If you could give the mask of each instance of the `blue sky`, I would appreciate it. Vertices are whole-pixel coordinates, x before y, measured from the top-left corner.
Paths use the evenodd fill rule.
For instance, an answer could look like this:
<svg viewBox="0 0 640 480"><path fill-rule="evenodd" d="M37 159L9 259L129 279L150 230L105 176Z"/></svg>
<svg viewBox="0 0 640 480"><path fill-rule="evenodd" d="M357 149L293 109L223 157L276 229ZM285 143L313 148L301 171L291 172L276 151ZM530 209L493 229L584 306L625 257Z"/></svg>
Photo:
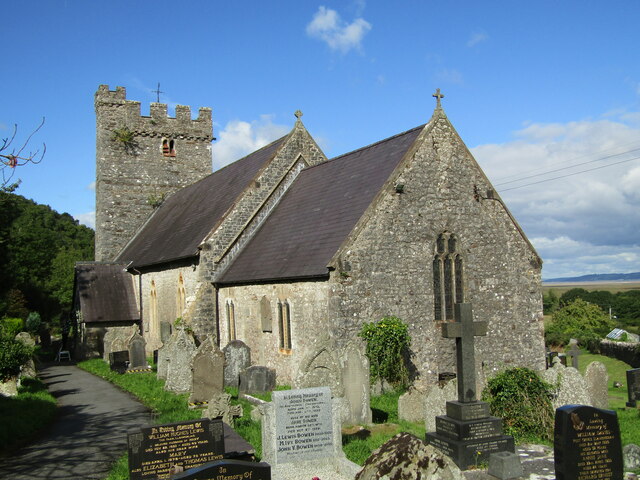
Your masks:
<svg viewBox="0 0 640 480"><path fill-rule="evenodd" d="M544 278L596 273L640 271L640 28L640 1L439 2L431 1L234 1L164 1L20 0L3 6L4 66L1 84L0 137L10 136L13 124L19 124L18 139L23 139L45 116L46 123L30 142L34 149L44 141L48 149L43 163L17 168L15 176L23 181L17 192L92 225L94 206L95 121L92 98L99 84L127 87L127 98L140 101L145 114L158 81L172 116L175 104L212 107L215 128L214 169L290 131L297 108L304 112L303 122L330 158L422 124L430 118L435 102L431 94L441 87L445 111L545 261Z"/></svg>

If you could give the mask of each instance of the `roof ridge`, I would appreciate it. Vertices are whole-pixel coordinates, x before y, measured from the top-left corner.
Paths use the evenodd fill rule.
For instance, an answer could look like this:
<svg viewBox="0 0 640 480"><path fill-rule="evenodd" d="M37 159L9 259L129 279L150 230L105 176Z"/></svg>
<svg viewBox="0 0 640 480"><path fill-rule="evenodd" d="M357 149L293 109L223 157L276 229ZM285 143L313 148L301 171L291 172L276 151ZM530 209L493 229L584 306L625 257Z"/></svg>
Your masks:
<svg viewBox="0 0 640 480"><path fill-rule="evenodd" d="M391 136L387 138L383 139L349 152L344 153L335 157L333 157L317 164L306 168L306 170L334 161L355 153L371 148L375 146L392 140L396 138L410 133L416 130L421 129L428 125L429 122L423 124Z"/></svg>

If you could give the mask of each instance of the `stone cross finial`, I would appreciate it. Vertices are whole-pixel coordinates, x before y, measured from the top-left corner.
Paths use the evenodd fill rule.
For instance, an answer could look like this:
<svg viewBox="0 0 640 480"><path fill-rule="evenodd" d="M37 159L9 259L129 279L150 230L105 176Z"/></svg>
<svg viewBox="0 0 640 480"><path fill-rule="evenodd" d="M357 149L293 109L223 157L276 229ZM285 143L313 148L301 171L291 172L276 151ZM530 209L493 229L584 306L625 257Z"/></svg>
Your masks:
<svg viewBox="0 0 640 480"><path fill-rule="evenodd" d="M294 112L294 116L296 117L299 122L300 120L303 115L302 111L298 109Z"/></svg>
<svg viewBox="0 0 640 480"><path fill-rule="evenodd" d="M157 94L157 103L160 103L160 93L166 93L160 90L160 84L158 81L157 88L157 89L152 91L152 92Z"/></svg>
<svg viewBox="0 0 640 480"><path fill-rule="evenodd" d="M455 305L455 322L442 324L442 333L444 338L456 338L457 373L458 387L458 400L463 403L476 401L476 377L475 364L474 341L474 336L484 336L487 332L487 322L483 321L473 322L472 307L470 303L460 303Z"/></svg>
<svg viewBox="0 0 640 480"><path fill-rule="evenodd" d="M439 109L441 109L441 99L444 98L444 94L441 94L440 90L438 87L436 91L433 95L431 95L437 99L437 104L436 108Z"/></svg>

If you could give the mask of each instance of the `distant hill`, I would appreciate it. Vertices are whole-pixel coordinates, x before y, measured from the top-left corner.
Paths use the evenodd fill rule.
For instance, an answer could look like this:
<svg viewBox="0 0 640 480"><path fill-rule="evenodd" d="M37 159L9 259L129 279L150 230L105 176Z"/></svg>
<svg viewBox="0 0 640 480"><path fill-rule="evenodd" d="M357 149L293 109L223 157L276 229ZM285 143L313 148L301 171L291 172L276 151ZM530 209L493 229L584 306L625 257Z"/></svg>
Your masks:
<svg viewBox="0 0 640 480"><path fill-rule="evenodd" d="M588 282L595 282L640 281L640 272L636 272L624 274L622 273L604 274L590 274L577 277L571 277L547 279L543 279L543 283L565 283Z"/></svg>

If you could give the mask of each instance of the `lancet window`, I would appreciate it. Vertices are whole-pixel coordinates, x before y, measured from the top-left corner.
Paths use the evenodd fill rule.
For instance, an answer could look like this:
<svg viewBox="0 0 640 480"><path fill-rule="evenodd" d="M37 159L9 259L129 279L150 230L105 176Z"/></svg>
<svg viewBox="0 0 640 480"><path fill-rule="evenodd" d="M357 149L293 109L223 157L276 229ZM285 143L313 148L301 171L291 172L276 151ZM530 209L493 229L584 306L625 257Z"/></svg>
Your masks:
<svg viewBox="0 0 640 480"><path fill-rule="evenodd" d="M444 232L438 236L435 247L435 252L433 262L434 313L434 317L436 321L452 320L454 317L454 304L464 302L464 266L463 258L459 249L457 236L448 232Z"/></svg>

